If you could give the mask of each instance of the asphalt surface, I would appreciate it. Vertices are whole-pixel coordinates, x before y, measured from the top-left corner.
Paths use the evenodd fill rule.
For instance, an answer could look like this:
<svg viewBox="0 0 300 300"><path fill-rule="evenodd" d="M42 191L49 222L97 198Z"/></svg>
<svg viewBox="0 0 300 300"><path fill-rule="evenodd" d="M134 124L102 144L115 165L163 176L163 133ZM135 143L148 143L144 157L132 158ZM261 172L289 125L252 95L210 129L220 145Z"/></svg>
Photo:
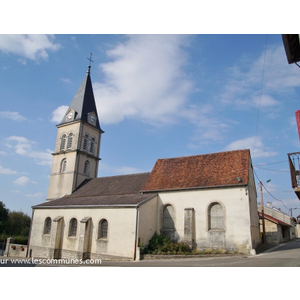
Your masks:
<svg viewBox="0 0 300 300"><path fill-rule="evenodd" d="M263 245L257 249L257 255L241 255L217 257L192 257L188 256L185 258L168 258L151 260L131 261L102 261L96 263L92 261L87 263L83 261L70 262L59 264L54 264L50 261L46 259L23 258L14 258L0 257L0 267L79 267L133 267L300 267L300 238L286 243L275 246L267 245Z"/></svg>

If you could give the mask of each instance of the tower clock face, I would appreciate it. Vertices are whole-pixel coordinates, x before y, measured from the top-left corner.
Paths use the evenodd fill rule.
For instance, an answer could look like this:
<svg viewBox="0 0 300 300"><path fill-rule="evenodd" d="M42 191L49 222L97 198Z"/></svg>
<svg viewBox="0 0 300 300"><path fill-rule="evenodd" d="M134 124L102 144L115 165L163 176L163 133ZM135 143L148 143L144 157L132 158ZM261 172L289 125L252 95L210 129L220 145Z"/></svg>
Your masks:
<svg viewBox="0 0 300 300"><path fill-rule="evenodd" d="M95 121L95 117L92 115L90 118L91 122L94 123Z"/></svg>
<svg viewBox="0 0 300 300"><path fill-rule="evenodd" d="M71 119L73 115L73 113L71 111L68 115L68 119Z"/></svg>

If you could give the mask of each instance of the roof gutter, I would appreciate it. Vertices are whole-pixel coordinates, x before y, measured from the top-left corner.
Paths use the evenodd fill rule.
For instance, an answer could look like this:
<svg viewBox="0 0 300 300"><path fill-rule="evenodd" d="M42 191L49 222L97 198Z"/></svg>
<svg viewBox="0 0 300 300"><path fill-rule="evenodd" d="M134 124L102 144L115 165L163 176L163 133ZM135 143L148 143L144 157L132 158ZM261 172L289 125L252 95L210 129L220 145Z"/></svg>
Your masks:
<svg viewBox="0 0 300 300"><path fill-rule="evenodd" d="M66 205L68 204L62 205L52 205L54 206L48 205L42 206L36 205L38 206L32 206L32 209L60 209L62 208L67 209L76 208L74 209L81 208L132 208L139 207L148 201L157 196L156 194L154 195L152 195L144 200L136 204L114 204L100 205L102 204L94 205Z"/></svg>
<svg viewBox="0 0 300 300"><path fill-rule="evenodd" d="M83 208L132 208L137 207L138 204L111 204L107 205L67 205L43 206L32 206L32 209L58 209L65 208L63 209L80 208L78 209Z"/></svg>
<svg viewBox="0 0 300 300"><path fill-rule="evenodd" d="M176 188L165 189L149 190L144 190L140 191L143 193L147 193L151 192L154 193L161 192L178 191L190 190L207 189L225 188L231 188L235 187L237 188L242 187L246 187L249 185L245 183L242 183L237 185L236 184L228 185L209 186L201 187L194 187Z"/></svg>

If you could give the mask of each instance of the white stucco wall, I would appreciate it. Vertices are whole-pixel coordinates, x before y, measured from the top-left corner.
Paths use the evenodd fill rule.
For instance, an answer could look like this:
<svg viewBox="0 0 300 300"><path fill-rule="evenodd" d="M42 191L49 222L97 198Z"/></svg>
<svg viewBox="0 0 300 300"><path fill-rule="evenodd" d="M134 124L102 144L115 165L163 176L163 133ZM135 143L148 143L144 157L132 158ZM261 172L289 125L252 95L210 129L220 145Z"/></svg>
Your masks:
<svg viewBox="0 0 300 300"><path fill-rule="evenodd" d="M49 249L51 241L54 227L53 219L59 216L63 216L63 224L62 229L63 233L62 252L62 258L76 258L76 252L79 248L80 232L80 220L86 217L91 217L91 257L114 256L129 258L133 259L134 255L134 251L136 226L136 208L132 208L103 208L59 209L35 209L30 240L30 247L33 257L49 257ZM108 234L107 239L98 239L98 224L101 219L106 219L108 222ZM76 237L69 237L69 223L72 218L77 218L77 232ZM44 222L47 217L51 218L52 222L51 235L43 235Z"/></svg>
<svg viewBox="0 0 300 300"><path fill-rule="evenodd" d="M194 208L195 212L195 242L198 249L211 247L231 249L235 251L248 252L253 248L251 233L252 230L250 217L249 192L243 187L237 188L225 188L200 190L161 192L159 193L158 202L158 211L157 218L159 222L159 228L162 229L162 219L161 215L164 205L170 204L174 207L175 215L175 228L181 241L184 236L184 208ZM225 219L224 220L224 232L214 232L208 228L208 208L213 202L218 202L223 206ZM220 236L223 236L223 242L218 241ZM257 236L259 236L259 230L257 225Z"/></svg>
<svg viewBox="0 0 300 300"><path fill-rule="evenodd" d="M296 227L296 238L300 238L300 224L297 224Z"/></svg>
<svg viewBox="0 0 300 300"><path fill-rule="evenodd" d="M158 225L157 213L158 207L158 199L159 198L155 197L145 203L138 208L139 212L138 229L138 236L141 242L146 246L147 246L149 241L154 234L155 232L159 232Z"/></svg>

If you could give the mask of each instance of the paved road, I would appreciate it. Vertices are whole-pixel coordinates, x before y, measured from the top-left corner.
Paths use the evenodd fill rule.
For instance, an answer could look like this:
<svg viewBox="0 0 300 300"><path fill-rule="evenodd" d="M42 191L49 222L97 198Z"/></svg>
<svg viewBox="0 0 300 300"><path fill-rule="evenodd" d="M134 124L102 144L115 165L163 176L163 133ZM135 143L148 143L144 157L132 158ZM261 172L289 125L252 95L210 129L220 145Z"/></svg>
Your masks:
<svg viewBox="0 0 300 300"><path fill-rule="evenodd" d="M300 239L297 239L288 243L280 245L260 254L253 256L247 256L221 257L216 258L212 257L206 258L196 258L174 259L152 260L143 260L139 262L113 262L103 261L101 266L110 266L133 267L300 267Z"/></svg>
<svg viewBox="0 0 300 300"><path fill-rule="evenodd" d="M91 263L85 266L110 267L300 267L300 238L287 243L279 245L269 250L254 256L241 256L219 257L195 258L173 259L144 260L140 261L102 261L102 264L92 265ZM18 267L22 266L31 267L38 266L36 267L56 266L58 265L54 265L27 263L17 264L12 262L6 258L0 256L0 267ZM84 266L82 265L68 265L64 264L63 267L68 266ZM2 262L6 259L6 263Z"/></svg>

